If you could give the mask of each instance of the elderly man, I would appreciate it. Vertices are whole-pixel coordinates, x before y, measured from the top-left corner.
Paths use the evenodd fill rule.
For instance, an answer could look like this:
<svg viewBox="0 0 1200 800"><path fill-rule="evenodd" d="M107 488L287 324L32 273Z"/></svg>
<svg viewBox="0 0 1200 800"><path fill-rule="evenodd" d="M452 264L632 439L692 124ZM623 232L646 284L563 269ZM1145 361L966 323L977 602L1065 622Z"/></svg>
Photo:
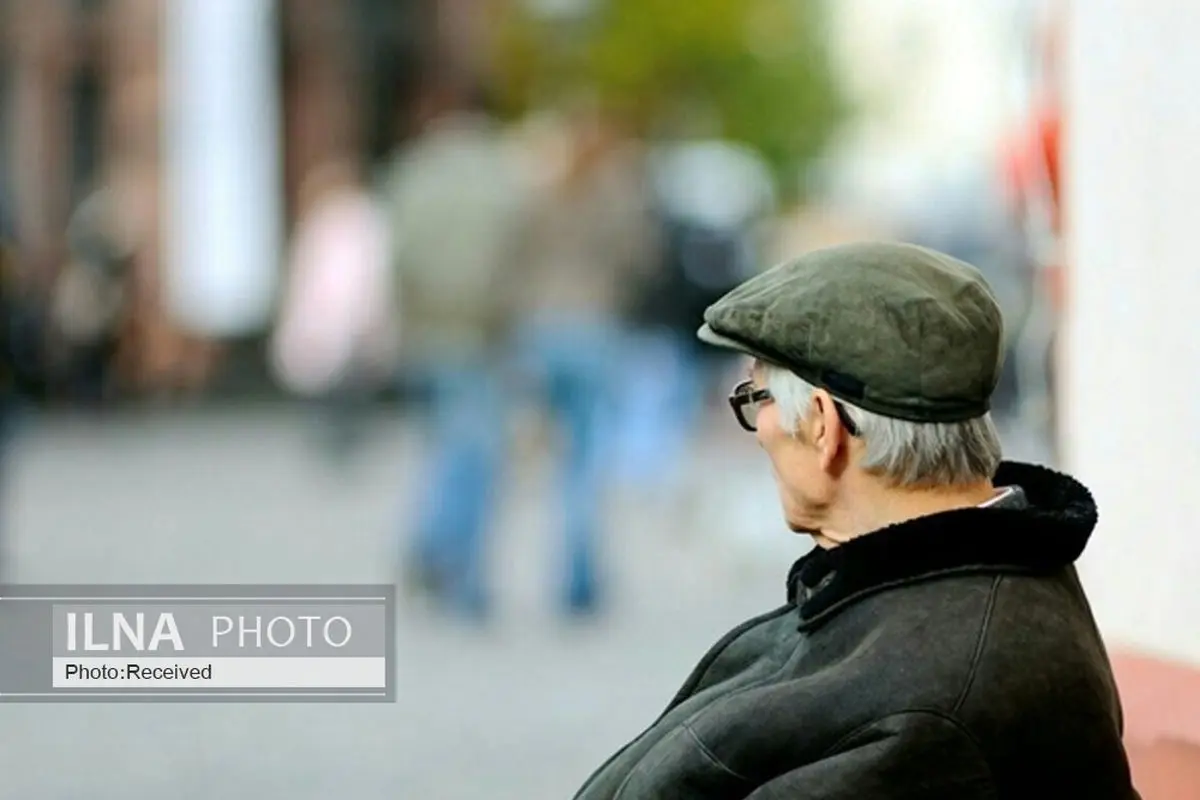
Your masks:
<svg viewBox="0 0 1200 800"><path fill-rule="evenodd" d="M903 244L856 244L818 251L754 277L707 309L700 339L753 357L751 376L730 397L738 422L755 436L771 461L787 526L818 545L790 569L785 606L737 626L705 655L657 721L595 772L577 796L580 800L956 798L1136 798L1122 744L1121 709L1105 650L1074 568L1098 518L1089 490L1070 477L1036 466L1001 461L1000 443L988 411L1001 363L1003 324L996 300L977 269L934 251Z"/></svg>

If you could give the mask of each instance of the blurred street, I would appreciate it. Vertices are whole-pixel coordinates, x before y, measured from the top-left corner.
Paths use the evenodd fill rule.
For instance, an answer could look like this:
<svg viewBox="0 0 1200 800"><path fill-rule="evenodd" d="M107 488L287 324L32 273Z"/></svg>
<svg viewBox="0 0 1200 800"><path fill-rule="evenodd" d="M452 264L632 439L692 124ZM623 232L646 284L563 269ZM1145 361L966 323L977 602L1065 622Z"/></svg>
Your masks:
<svg viewBox="0 0 1200 800"><path fill-rule="evenodd" d="M190 798L511 798L567 798L602 759L653 719L710 643L740 620L781 603L787 566L807 546L780 529L773 488L755 446L721 416L689 464L699 491L687 510L649 512L653 504L612 499L605 553L613 582L607 615L571 626L550 616L556 550L543 499L550 475L541 458L515 455L494 559L499 601L495 625L484 632L444 624L400 596L399 702L387 705L0 705L0 725L8 733L0 757L0 797L27 800ZM265 406L254 410L190 412L100 420L62 417L40 421L18 439L12 459L9 579L22 583L152 583L377 582L391 580L400 487L420 468L420 446L401 418L377 417L367 446L336 481L314 447L302 413ZM1009 440L1013 456L1039 458L1037 443L1018 436Z"/></svg>

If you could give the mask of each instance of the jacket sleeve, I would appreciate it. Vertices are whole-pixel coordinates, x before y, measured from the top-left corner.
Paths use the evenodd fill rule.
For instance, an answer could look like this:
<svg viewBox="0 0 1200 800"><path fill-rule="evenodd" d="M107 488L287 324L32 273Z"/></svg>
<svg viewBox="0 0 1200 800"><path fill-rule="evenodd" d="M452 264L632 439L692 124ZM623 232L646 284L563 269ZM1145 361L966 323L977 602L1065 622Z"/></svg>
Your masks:
<svg viewBox="0 0 1200 800"><path fill-rule="evenodd" d="M993 800L998 796L988 766L975 740L952 719L933 712L907 712L887 717L858 729L836 745L821 759L774 778L751 793L747 800L951 800Z"/></svg>

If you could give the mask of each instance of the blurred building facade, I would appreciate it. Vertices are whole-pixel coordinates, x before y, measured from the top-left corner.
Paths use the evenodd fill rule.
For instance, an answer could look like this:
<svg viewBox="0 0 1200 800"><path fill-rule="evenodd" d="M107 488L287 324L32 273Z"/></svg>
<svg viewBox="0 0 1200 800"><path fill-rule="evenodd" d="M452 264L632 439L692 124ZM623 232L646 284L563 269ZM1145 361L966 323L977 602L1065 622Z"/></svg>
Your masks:
<svg viewBox="0 0 1200 800"><path fill-rule="evenodd" d="M26 274L48 294L70 257L67 232L72 215L85 199L102 189L112 193L115 212L108 234L132 250L127 289L128 310L120 332L120 372L128 385L149 389L201 385L209 378L218 352L206 332L190 330L172 312L164 283L172 263L164 247L171 152L162 146L178 81L167 53L167 22L189 4L176 0L11 0L0 5L0 177L5 188L1 202L14 221L17 249ZM265 0L248 4L266 14L276 55L264 64L283 137L268 132L260 146L278 151L284 229L291 227L303 178L325 160L348 157L365 163L378 159L406 134L411 99L421 75L470 68L460 54L472 48L460 29L472 15L442 0Z"/></svg>
<svg viewBox="0 0 1200 800"><path fill-rule="evenodd" d="M274 320L306 180L331 163L357 165L368 184L384 156L414 132L417 93L433 84L491 84L503 113L512 118L577 102L606 104L637 135L726 137L750 145L776 169L792 175L821 147L842 111L829 77L818 3L720 0L674 27L659 28L673 8L627 0L537 2L529 0L78 0L0 0L0 115L0 167L9 196L0 199L16 216L18 254L55 326L59 308L87 308L85 287L99 282L121 295L112 329L86 344L91 353L114 351L118 382L134 395L188 393L206 385ZM85 216L88 242L120 255L100 280L91 268L95 247L81 255L68 231ZM755 104L782 113L761 113L744 102L766 91L796 102ZM679 92L677 84L710 73L716 64L724 78ZM61 301L64 271L73 276L71 302ZM532 45L509 53L510 37ZM97 328L92 319L68 329ZM589 47L597 58L575 58ZM626 66L637 66L630 86Z"/></svg>

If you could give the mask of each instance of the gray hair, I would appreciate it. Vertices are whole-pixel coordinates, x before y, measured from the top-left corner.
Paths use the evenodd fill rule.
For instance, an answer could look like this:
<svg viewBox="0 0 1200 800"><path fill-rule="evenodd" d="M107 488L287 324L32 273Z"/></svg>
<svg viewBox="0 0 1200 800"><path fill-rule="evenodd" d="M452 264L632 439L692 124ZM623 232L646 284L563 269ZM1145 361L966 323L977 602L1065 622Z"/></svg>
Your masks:
<svg viewBox="0 0 1200 800"><path fill-rule="evenodd" d="M1002 456L998 432L990 415L955 423L920 423L881 416L842 401L849 417L856 425L865 450L859 465L866 472L886 479L896 486L909 488L968 484L993 478ZM778 408L780 422L785 431L793 436L810 409L815 388L792 372L776 366L764 364L766 384Z"/></svg>

